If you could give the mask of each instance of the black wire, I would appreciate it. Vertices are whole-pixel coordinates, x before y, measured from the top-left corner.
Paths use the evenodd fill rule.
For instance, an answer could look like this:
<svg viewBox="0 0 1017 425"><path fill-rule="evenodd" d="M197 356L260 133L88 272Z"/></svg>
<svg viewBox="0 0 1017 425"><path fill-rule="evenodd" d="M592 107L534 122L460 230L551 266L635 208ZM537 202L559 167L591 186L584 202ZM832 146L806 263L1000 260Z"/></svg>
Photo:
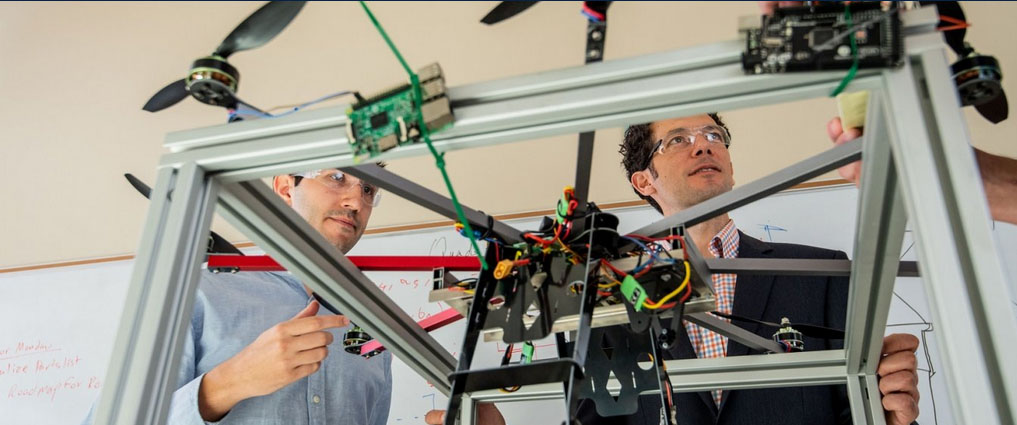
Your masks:
<svg viewBox="0 0 1017 425"><path fill-rule="evenodd" d="M316 293L312 292L313 298L318 301L320 305L324 307L331 312L336 315L342 314L333 306Z"/></svg>
<svg viewBox="0 0 1017 425"><path fill-rule="evenodd" d="M899 299L903 303L922 320L922 324L926 325L926 328L920 331L920 337L922 341L922 345L923 353L928 365L927 376L930 400L933 406L933 413L934 423L938 425L938 411L935 400L935 394L932 385L932 377L937 373L932 362L931 355L927 343L926 333L934 331L934 325L926 319L909 303L894 290L893 295Z"/></svg>

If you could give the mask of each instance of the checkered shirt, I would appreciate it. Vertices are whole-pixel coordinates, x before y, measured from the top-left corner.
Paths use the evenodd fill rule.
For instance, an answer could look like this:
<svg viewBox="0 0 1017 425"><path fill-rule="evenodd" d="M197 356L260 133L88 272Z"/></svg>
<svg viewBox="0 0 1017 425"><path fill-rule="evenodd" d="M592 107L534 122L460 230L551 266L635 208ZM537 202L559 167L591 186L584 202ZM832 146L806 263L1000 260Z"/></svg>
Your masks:
<svg viewBox="0 0 1017 425"><path fill-rule="evenodd" d="M685 326L692 346L698 358L708 358L725 357L728 338L707 329L686 321ZM733 220L729 220L727 224L712 238L709 247L709 251L715 258L737 258L740 238ZM726 274L713 274L712 278L717 304L717 311L728 314L732 313L734 298L736 274L728 273ZM722 390L713 390L712 394L715 402L719 408L722 394ZM731 320L720 318L729 322Z"/></svg>

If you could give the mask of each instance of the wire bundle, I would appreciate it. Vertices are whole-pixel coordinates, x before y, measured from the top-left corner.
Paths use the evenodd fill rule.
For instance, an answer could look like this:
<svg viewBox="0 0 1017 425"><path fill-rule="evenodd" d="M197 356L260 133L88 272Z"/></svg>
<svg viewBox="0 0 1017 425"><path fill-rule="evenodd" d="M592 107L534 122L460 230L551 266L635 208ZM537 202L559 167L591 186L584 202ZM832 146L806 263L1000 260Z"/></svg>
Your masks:
<svg viewBox="0 0 1017 425"><path fill-rule="evenodd" d="M601 272L610 282L598 285L598 294L602 296L611 296L616 294L612 291L603 291L603 289L612 289L621 284L620 280L630 275L636 279L648 273L654 264L658 263L671 264L676 264L680 261L684 266L684 274L683 281L672 291L657 301L647 298L643 303L642 307L652 310L669 309L688 300L692 294L692 288L690 282L691 270L686 253L685 258L678 260L672 258L664 251L668 258L661 258L659 254L662 248L659 242L674 240L678 240L684 251L685 241L681 236L671 236L660 238L650 238L638 235L622 235L621 237L636 243L642 250L641 257L644 252L650 257L644 262L638 262L636 267L627 272L620 270L605 259L601 260ZM680 293L681 297L675 301L668 303ZM654 248L650 248L644 242L653 243Z"/></svg>
<svg viewBox="0 0 1017 425"><path fill-rule="evenodd" d="M243 108L239 107L235 109L228 109L229 119L232 120L236 117L241 115L254 116L265 118L277 118L289 115L319 103L353 93L347 90L334 93L297 105L287 105L270 108L268 111L285 108L291 108L288 110L278 114L273 114L269 112L252 109ZM242 103L240 105L247 105Z"/></svg>

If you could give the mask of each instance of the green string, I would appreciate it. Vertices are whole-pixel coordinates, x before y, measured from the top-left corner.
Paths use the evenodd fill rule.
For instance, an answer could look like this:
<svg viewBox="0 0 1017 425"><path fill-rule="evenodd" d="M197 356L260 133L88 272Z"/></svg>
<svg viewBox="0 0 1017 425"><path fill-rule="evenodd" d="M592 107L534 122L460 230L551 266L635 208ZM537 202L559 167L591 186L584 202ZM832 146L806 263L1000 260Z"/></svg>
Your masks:
<svg viewBox="0 0 1017 425"><path fill-rule="evenodd" d="M418 76L410 68L398 50L364 1L359 1L362 7L376 28L409 76L412 84L414 102L422 138L425 142L429 150L436 160L436 164L442 175L457 214L459 222L463 223L465 231L478 258L483 270L487 270L488 266L482 254L470 224L466 218L452 185L446 170L443 155L437 152L429 137L430 133L424 121L421 110L422 93L420 87Z"/></svg>
<svg viewBox="0 0 1017 425"><path fill-rule="evenodd" d="M849 37L850 41L851 53L853 57L852 65L848 72L830 95L830 97L835 97L840 94L855 77L859 64L859 56L858 56L856 39L854 33L852 16L850 10L850 2L845 5L845 18L847 27L850 32Z"/></svg>

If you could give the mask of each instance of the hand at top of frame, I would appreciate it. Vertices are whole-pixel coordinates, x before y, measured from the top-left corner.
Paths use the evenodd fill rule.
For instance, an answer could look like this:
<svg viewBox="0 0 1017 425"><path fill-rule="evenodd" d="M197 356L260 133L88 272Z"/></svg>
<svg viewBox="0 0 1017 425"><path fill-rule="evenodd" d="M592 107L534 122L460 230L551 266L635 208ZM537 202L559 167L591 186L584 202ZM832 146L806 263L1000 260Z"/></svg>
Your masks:
<svg viewBox="0 0 1017 425"><path fill-rule="evenodd" d="M918 417L919 410L918 406L919 394L918 389L917 360L915 355L919 342L915 336L908 334L892 334L884 338L881 353L881 357L877 367L877 374L879 378L878 388L881 393L886 422L889 425L909 425Z"/></svg>
<svg viewBox="0 0 1017 425"><path fill-rule="evenodd" d="M1017 159L995 155L973 148L992 219L1017 225ZM862 129L856 128L843 129L839 116L828 121L827 128L828 135L836 146L862 136ZM838 173L845 179L858 186L861 175L861 162L857 161L839 168Z"/></svg>
<svg viewBox="0 0 1017 425"><path fill-rule="evenodd" d="M505 420L495 405L490 403L477 403L477 425L505 425ZM425 416L425 423L431 425L440 425L444 424L446 412L445 410L430 410Z"/></svg>

